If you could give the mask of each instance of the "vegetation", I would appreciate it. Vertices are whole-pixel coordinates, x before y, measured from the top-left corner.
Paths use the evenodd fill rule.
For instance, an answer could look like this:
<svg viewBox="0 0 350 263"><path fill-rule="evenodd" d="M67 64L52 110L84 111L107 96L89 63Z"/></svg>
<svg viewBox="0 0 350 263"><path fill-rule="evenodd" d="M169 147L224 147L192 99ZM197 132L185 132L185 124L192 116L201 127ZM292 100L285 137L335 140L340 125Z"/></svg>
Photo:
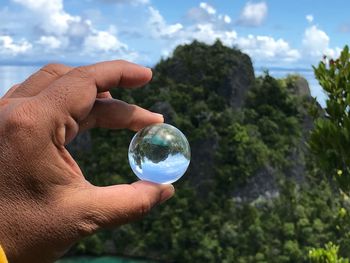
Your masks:
<svg viewBox="0 0 350 263"><path fill-rule="evenodd" d="M310 250L309 255L310 260L315 263L348 263L349 261L348 259L340 258L338 256L339 246L334 245L331 241L325 245L325 248L318 249L314 249Z"/></svg>
<svg viewBox="0 0 350 263"><path fill-rule="evenodd" d="M350 156L348 150L350 146L350 58L349 49L347 45L342 52L339 59L334 60L324 57L324 61L320 62L318 67L314 69L316 77L328 96L327 104L325 109L326 113L322 118L317 118L315 130L312 135L310 144L312 149L318 157L322 166L329 173L333 175L340 184L343 190L347 192L350 190Z"/></svg>
<svg viewBox="0 0 350 263"><path fill-rule="evenodd" d="M177 193L173 199L156 209L143 220L112 231L101 232L81 242L71 250L71 254L96 254L115 253L171 262L348 262L344 258L350 258L350 207L348 199L326 175L309 152L306 144L312 123L309 112L320 112L313 99L297 84L301 77L293 76L278 81L267 73L255 78L250 58L237 50L223 46L219 41L210 46L195 41L191 45L179 46L172 57L161 61L155 66L153 82L145 88L132 91L117 89L112 96L165 114L166 121L175 125L186 134L192 149L192 158L190 169L181 181L176 183ZM92 144L90 151L78 154L80 165L90 181L98 185L103 185L130 182L135 180L127 161L128 146L133 134L127 131L93 130L91 134ZM326 110L328 114L340 114L340 124L327 117L318 121L311 141L314 151L324 151L323 144L319 144L327 120L339 130L347 125L344 113L349 107L340 109L332 101ZM350 70L337 65L340 76L336 87L340 87L348 77ZM336 160L340 155L338 148L326 152L322 160ZM341 167L331 161L325 166L347 173L345 162ZM347 93L341 92L333 99L348 98ZM331 80L333 75L319 77L326 82ZM326 67L321 68L319 76L328 72ZM314 249L328 243L333 241L323 249ZM335 130L327 127L326 132Z"/></svg>
<svg viewBox="0 0 350 263"><path fill-rule="evenodd" d="M311 134L310 143L311 149L317 158L319 164L328 174L331 180L335 179L343 191L342 193L347 200L350 187L350 168L349 170L350 160L347 150L350 142L350 118L349 114L350 96L350 56L348 46L345 46L339 58L335 60L330 59L325 55L323 60L319 63L318 68L314 67L315 75L321 85L328 96L326 103L325 114L320 114L320 110L314 107L312 113L316 119L315 124L315 128ZM314 262L349 262L348 259L338 258L339 246L328 243L324 249L315 249L310 252L310 259ZM345 216L347 212L343 207L339 211Z"/></svg>

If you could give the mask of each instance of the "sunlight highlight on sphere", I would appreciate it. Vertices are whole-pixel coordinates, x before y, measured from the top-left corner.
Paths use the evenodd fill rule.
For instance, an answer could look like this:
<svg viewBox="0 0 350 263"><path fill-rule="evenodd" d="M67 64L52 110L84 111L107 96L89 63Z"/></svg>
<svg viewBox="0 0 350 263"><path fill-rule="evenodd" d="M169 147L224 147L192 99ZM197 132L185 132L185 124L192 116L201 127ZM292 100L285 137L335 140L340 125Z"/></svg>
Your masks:
<svg viewBox="0 0 350 263"><path fill-rule="evenodd" d="M190 161L190 147L186 138L182 132L173 126L166 124L156 124L154 125L148 126L136 133L130 144L128 154L130 166L139 179L154 182L154 183L167 184L174 182L181 178L188 168Z"/></svg>

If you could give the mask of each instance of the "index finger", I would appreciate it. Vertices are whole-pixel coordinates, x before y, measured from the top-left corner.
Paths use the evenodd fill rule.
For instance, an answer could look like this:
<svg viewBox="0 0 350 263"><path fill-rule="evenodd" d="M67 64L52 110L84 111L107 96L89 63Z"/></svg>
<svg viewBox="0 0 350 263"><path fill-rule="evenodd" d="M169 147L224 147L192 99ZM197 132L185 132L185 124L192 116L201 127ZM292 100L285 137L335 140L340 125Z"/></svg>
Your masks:
<svg viewBox="0 0 350 263"><path fill-rule="evenodd" d="M76 120L81 120L85 118L91 110L96 98L97 93L107 91L114 87L119 87L132 88L144 85L150 81L152 77L152 71L148 68L125 61L119 60L114 61L109 61L75 68L50 85L50 86L43 95L46 99L50 100L49 105L63 104L64 105L59 105L61 109L66 110Z"/></svg>
<svg viewBox="0 0 350 263"><path fill-rule="evenodd" d="M109 90L114 87L118 87L131 88L142 86L150 81L152 77L152 73L151 69L129 62L121 60L117 60L113 61L109 61L98 63L92 65L79 67L73 70L67 74L62 79L87 78L94 83L97 89L97 92L105 92Z"/></svg>

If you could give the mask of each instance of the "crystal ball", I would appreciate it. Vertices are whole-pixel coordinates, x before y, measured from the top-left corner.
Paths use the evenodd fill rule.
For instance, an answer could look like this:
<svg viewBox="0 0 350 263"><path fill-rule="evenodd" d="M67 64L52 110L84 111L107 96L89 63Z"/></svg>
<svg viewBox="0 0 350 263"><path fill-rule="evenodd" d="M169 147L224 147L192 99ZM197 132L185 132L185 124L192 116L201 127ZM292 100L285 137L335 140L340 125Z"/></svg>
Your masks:
<svg viewBox="0 0 350 263"><path fill-rule="evenodd" d="M131 142L129 148L128 156L130 165L133 171L139 179L161 184L169 184L174 182L181 178L188 168L190 161L190 146L184 134L175 127L168 124L155 124L146 127L136 133Z"/></svg>

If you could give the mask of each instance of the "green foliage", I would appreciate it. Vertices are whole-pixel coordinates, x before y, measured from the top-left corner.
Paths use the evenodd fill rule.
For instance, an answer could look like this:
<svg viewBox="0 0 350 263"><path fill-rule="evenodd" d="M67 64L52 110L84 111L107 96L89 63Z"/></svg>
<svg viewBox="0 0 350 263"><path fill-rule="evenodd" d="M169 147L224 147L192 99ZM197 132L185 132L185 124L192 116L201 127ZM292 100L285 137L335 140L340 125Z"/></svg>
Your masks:
<svg viewBox="0 0 350 263"><path fill-rule="evenodd" d="M316 78L328 96L326 103L325 116L319 117L316 121L314 130L311 136L310 144L311 148L316 155L324 169L331 175L335 177L344 191L350 191L350 155L348 154L350 145L350 117L349 113L350 107L350 56L348 46L345 46L339 58L335 60L325 57L319 64L317 68L314 68Z"/></svg>
<svg viewBox="0 0 350 263"><path fill-rule="evenodd" d="M309 252L309 258L311 263L347 263L350 261L347 259L345 259L338 256L339 248L340 247L335 245L331 242L330 242L325 245L325 248L313 249L312 248Z"/></svg>
<svg viewBox="0 0 350 263"><path fill-rule="evenodd" d="M350 258L350 232L349 201L335 190L306 150L304 143L306 139L308 114L305 109L313 105L311 100L301 96L295 83L301 78L294 75L279 81L268 74L255 78L250 58L237 50L223 46L219 41L211 46L196 42L178 47L172 57L161 61L155 66L153 82L149 85L133 91L118 89L112 93L116 98L164 113L166 120L181 129L188 138L192 148L192 159L189 171L175 186L177 190L175 197L154 210L142 221L123 226L116 230L103 232L78 244L70 253L82 253L99 254L108 252L104 245L106 240L112 240L118 254L129 255L168 262L307 262L309 250L331 241L340 245L339 254ZM91 152L80 155L79 162L89 181L98 185L106 185L131 182L135 180L127 161L127 148L133 134L126 131L110 131L97 129L91 132L92 142ZM262 188L267 182L271 182L267 191L278 191L273 196L260 191L259 196L250 193L251 188Z"/></svg>
<svg viewBox="0 0 350 263"><path fill-rule="evenodd" d="M297 107L297 98L290 93L285 85L283 85L267 73L265 76L258 78L255 86L251 91L247 99L245 112L246 118L246 122L258 127L262 140L271 151L268 159L276 165L281 164L286 165L286 157L290 151L297 144L301 134L301 130L298 110Z"/></svg>

